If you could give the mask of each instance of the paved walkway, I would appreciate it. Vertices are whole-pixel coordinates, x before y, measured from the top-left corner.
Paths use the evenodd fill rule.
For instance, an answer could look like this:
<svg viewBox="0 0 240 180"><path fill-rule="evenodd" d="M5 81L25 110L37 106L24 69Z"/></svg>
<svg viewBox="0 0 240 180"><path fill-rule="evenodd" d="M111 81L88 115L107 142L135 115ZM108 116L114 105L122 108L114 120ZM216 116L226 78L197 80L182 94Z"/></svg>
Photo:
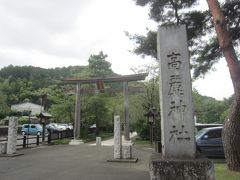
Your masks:
<svg viewBox="0 0 240 180"><path fill-rule="evenodd" d="M41 146L37 148L27 149L17 151L25 155L11 158L1 157L0 160L0 180L37 180L41 179L46 180L130 180L144 180L149 179L148 163L152 150L138 147L133 147L133 157L139 158L138 163L127 163L107 162L107 160L113 158L113 147L109 146L102 146L100 147L83 144L78 146L63 145L49 146Z"/></svg>
<svg viewBox="0 0 240 180"><path fill-rule="evenodd" d="M113 146L114 144L114 138L110 138L112 139L102 141L101 144L103 146ZM130 139L131 139L137 136L137 134L138 133L134 132L130 134ZM124 140L124 136L122 136L122 143L127 142ZM96 145L96 143L92 143L89 145Z"/></svg>

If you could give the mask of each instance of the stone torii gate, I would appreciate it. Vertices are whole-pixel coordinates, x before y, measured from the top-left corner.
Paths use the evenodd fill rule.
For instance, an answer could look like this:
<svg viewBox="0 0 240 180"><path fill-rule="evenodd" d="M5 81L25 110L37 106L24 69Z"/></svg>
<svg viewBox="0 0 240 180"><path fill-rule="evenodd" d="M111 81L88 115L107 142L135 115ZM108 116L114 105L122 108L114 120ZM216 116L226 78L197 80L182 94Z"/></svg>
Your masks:
<svg viewBox="0 0 240 180"><path fill-rule="evenodd" d="M87 84L96 83L99 92L109 91L112 92L122 92L123 90L124 98L124 136L125 140L130 140L129 125L129 109L128 92L129 94L128 82L133 81L145 80L145 79L148 74L147 73L143 73L141 74L127 75L119 76L107 77L103 77L83 78L85 79L77 78L72 78L62 79L62 84L76 84L76 96L75 113L75 117L74 136L74 140L70 142L72 143L70 144L81 144L80 137L80 130L81 116L80 112L81 108L81 93L84 93L84 90L80 88L82 84ZM123 89L119 90L120 89L104 89L104 83L112 83L115 82L122 82L123 84ZM134 88L136 89L131 91L134 92L142 92L142 89L136 88L138 89ZM87 92L91 92L93 93L97 91L95 90L87 90Z"/></svg>

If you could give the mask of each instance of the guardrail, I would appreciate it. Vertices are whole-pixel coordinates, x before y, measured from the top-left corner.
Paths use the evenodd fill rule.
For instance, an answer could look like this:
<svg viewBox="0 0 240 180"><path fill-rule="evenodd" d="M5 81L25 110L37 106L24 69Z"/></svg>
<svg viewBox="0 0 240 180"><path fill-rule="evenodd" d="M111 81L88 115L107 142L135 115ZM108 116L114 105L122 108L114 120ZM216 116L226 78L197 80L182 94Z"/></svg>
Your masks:
<svg viewBox="0 0 240 180"><path fill-rule="evenodd" d="M38 146L42 143L42 136L36 135L38 136L26 135L18 135L17 142L17 147L22 148L26 148L31 147L35 145ZM49 134L45 136L46 143L50 144L51 142L51 141L65 138L69 138L73 137L73 130L62 130L64 131L51 132L47 133ZM7 137L1 137L0 140L0 142L7 142Z"/></svg>
<svg viewBox="0 0 240 180"><path fill-rule="evenodd" d="M50 144L52 140L56 140L65 138L69 138L73 137L73 130L62 130L64 131L60 131L52 132L50 131L48 135L48 143Z"/></svg>
<svg viewBox="0 0 240 180"><path fill-rule="evenodd" d="M42 143L41 138L39 135L35 136L33 136L23 135L22 137L18 136L17 141L17 148L23 148L32 147L34 145L39 146L40 143ZM7 142L8 137L7 139L7 137L2 137L0 140L0 142Z"/></svg>

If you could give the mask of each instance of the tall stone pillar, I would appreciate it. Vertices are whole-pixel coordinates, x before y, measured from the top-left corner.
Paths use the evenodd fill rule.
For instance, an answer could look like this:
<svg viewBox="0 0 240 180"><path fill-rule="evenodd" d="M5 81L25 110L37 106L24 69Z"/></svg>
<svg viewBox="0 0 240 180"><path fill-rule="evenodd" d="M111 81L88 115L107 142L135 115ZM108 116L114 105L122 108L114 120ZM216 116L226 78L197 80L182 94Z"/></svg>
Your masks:
<svg viewBox="0 0 240 180"><path fill-rule="evenodd" d="M16 117L11 117L9 118L8 133L7 149L7 154L11 155L16 153L17 138L18 124L18 118Z"/></svg>
<svg viewBox="0 0 240 180"><path fill-rule="evenodd" d="M76 99L75 110L75 114L74 131L74 139L68 144L73 145L78 145L83 143L80 139L80 133L81 117L81 85L79 82L76 87Z"/></svg>
<svg viewBox="0 0 240 180"><path fill-rule="evenodd" d="M163 156L169 158L173 157L176 158L194 158L196 149L195 150L194 121L193 115L192 92L191 80L189 66L190 65L187 44L186 29L184 25L180 26L164 26L160 28L158 33L158 38L160 66L160 96L161 116L162 122L161 120L162 144L163 145L162 150Z"/></svg>
<svg viewBox="0 0 240 180"><path fill-rule="evenodd" d="M121 131L121 127L120 116L114 116L114 159L121 159L122 157L122 144Z"/></svg>
<svg viewBox="0 0 240 180"><path fill-rule="evenodd" d="M130 140L129 122L129 107L128 92L128 82L124 81L126 82L123 82L123 86L124 100L124 139L128 141Z"/></svg>
<svg viewBox="0 0 240 180"><path fill-rule="evenodd" d="M150 174L151 180L168 179L173 179L184 180L188 179L195 180L199 179L212 180L214 179L214 171L213 164L210 160L203 158L196 158L196 152L194 130L195 131L193 114L192 93L191 80L189 67L190 61L187 44L186 28L185 25L177 26L173 25L159 27L157 41L158 49L158 57L160 61L160 93L161 121L162 155L157 154L153 154L150 163Z"/></svg>

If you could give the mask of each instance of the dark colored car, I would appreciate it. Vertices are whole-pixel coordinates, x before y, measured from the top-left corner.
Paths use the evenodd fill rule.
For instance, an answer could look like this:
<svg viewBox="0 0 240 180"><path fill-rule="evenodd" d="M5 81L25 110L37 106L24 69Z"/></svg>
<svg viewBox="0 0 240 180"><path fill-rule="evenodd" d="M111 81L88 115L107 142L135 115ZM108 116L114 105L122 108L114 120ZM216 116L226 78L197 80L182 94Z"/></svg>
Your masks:
<svg viewBox="0 0 240 180"><path fill-rule="evenodd" d="M199 131L196 136L196 145L197 151L198 151L203 155L207 156L208 157L224 157L224 152L222 140L222 126L218 127L215 127L205 128Z"/></svg>

